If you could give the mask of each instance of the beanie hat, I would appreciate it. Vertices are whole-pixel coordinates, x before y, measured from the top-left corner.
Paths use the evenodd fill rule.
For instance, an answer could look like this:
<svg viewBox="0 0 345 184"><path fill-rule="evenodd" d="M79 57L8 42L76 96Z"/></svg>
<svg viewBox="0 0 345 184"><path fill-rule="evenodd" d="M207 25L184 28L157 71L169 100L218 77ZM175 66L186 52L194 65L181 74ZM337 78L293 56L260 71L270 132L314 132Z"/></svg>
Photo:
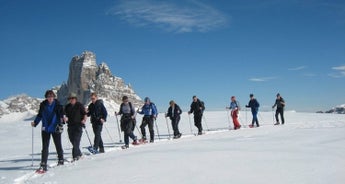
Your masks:
<svg viewBox="0 0 345 184"><path fill-rule="evenodd" d="M146 102L150 101L150 98L149 97L145 97L144 102Z"/></svg>
<svg viewBox="0 0 345 184"><path fill-rule="evenodd" d="M127 100L129 98L127 96L123 96L122 99L122 101Z"/></svg>

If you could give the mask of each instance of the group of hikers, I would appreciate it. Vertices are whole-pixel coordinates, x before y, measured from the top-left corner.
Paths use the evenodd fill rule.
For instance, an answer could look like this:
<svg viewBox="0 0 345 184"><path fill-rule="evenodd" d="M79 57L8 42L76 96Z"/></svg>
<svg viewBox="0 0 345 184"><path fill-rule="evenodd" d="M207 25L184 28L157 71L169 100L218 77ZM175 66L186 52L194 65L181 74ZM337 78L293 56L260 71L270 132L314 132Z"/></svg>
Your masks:
<svg viewBox="0 0 345 184"><path fill-rule="evenodd" d="M42 145L41 161L40 166L37 172L43 172L47 171L47 163L49 151L49 143L52 136L55 145L58 157L58 165L64 165L64 158L61 140L61 134L63 130L63 124L67 123L67 130L69 139L73 147L72 150L73 161L77 161L82 157L82 153L80 149L80 142L87 118L89 116L91 122L94 135L94 143L91 148L93 153L104 153L104 146L101 134L102 133L103 125L107 120L108 113L101 99L98 99L97 93L91 93L90 98L91 102L86 109L83 104L79 102L75 93L71 93L68 98L68 104L63 107L57 99L55 93L51 90L45 91L45 100L41 102L38 113L35 119L30 125L36 127L42 120L42 127L41 131ZM121 130L124 134L124 141L125 145L121 147L125 149L129 147L129 137L133 140L134 145L148 142L146 135L146 126L148 126L150 135L149 142L153 143L155 138L154 125L158 112L155 104L151 101L149 97L145 97L143 106L136 111L132 104L129 100L127 96L123 96L119 111L115 112L115 116L121 115L120 125ZM170 119L173 130L174 139L179 139L182 135L178 127L182 110L173 100L171 100L165 117ZM194 124L198 130L198 135L202 135L203 130L202 123L202 119L205 108L204 102L199 100L197 96L193 96L193 100L190 106L189 115L193 113L194 117ZM238 120L238 115L240 106L235 96L231 96L230 106L225 108L230 109L235 130L242 128ZM276 120L275 126L280 124L278 116L280 114L282 124L284 124L284 110L285 102L278 92L275 103L272 108L277 107L275 116ZM250 100L246 107L251 109L253 117L250 127L254 127L254 122L258 128L259 124L257 116L259 108L259 102L255 99L253 94L250 94ZM141 138L139 139L134 134L134 130L136 126L136 113L143 115L142 122L140 126Z"/></svg>

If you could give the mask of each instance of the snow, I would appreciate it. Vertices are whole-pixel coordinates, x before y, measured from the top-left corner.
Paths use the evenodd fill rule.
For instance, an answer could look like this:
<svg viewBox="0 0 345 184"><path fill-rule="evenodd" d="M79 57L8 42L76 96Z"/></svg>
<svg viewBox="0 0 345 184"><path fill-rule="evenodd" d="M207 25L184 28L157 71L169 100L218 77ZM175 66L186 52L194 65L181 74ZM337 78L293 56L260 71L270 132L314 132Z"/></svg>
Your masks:
<svg viewBox="0 0 345 184"><path fill-rule="evenodd" d="M246 128L246 124L251 118L250 112L242 111L240 121L244 127L239 130L226 130L229 124L228 111L216 111L214 112L205 112L204 130L208 128L215 131L206 131L206 135L198 136L191 135L188 115L184 111L180 124L180 129L183 134L182 138L177 140L167 140L167 124L163 114L160 114L157 120L161 140L156 137L155 143L138 146L131 146L126 150L120 150L121 143L113 143L119 140L117 132L116 120L114 116L109 117L102 134L106 147L106 153L95 155L87 155L81 160L73 164L51 168L43 175L33 175L33 170L38 167L40 160L41 141L39 127L32 129L29 124L31 120L23 115L12 114L0 119L1 156L0 163L0 183L103 183L149 183L153 184L170 183L256 183L254 184L269 183L289 184L293 183L318 184L328 183L337 184L344 183L345 179L345 153L345 115L285 112L286 125L280 126L273 126L273 112L259 112L260 128ZM65 130L62 137L66 159L71 159L71 147ZM48 165L56 163L55 145L51 142ZM90 144L84 132L81 143L83 152L87 153L86 147ZM34 134L34 161L32 166L31 154L32 130ZM89 123L86 128L93 140L93 134ZM137 123L140 124L142 116L137 116ZM170 133L172 129L169 121ZM196 129L192 126L194 134ZM140 135L136 130L135 135ZM193 121L192 115L189 120Z"/></svg>

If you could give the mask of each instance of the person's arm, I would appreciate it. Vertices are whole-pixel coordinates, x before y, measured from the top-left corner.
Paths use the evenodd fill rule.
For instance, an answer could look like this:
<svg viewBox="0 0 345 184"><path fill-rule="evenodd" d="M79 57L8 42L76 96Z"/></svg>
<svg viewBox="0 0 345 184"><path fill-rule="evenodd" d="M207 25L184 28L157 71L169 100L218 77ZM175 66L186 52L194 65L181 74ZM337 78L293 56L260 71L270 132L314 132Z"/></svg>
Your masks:
<svg viewBox="0 0 345 184"><path fill-rule="evenodd" d="M37 115L35 119L31 124L31 126L36 127L42 119L43 109L44 111L44 106L43 101L41 104L40 102L40 107Z"/></svg>

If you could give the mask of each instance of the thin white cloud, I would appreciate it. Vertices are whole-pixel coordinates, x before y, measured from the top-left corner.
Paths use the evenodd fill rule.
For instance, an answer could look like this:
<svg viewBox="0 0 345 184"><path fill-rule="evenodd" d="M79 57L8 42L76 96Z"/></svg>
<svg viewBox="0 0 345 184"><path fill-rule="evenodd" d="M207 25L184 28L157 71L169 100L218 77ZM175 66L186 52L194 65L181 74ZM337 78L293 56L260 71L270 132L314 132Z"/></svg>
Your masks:
<svg viewBox="0 0 345 184"><path fill-rule="evenodd" d="M294 68L290 68L287 70L293 71L297 71L302 70L306 68L306 66L299 66Z"/></svg>
<svg viewBox="0 0 345 184"><path fill-rule="evenodd" d="M194 32L206 32L226 26L228 25L228 20L224 14L218 10L210 6L194 0L192 1L187 1L187 4L177 4L181 1L169 1L171 2L152 0L124 0L119 2L119 3L107 12L111 15L114 15L119 17L130 24L141 27L155 27L166 31L179 33Z"/></svg>
<svg viewBox="0 0 345 184"><path fill-rule="evenodd" d="M277 77L260 77L258 78L250 78L249 81L256 82L266 82L274 79Z"/></svg>
<svg viewBox="0 0 345 184"><path fill-rule="evenodd" d="M340 78L345 77L345 65L340 66L332 67L332 69L337 71L337 73L332 73L328 75L334 78Z"/></svg>

